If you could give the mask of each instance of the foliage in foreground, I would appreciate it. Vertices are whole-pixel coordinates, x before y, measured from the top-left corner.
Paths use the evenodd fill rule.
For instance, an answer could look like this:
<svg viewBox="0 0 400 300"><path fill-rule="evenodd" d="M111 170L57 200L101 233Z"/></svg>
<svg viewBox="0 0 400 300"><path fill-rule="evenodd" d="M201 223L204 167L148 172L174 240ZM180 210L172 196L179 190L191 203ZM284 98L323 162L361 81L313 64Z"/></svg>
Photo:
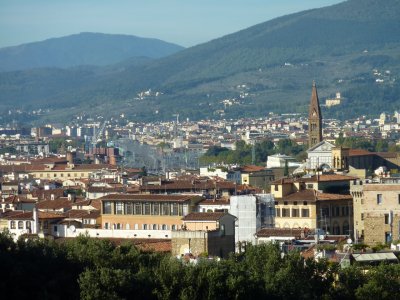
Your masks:
<svg viewBox="0 0 400 300"><path fill-rule="evenodd" d="M323 260L318 262L303 259L296 251L282 257L277 245L248 246L245 253L233 255L228 259L217 262L204 260L195 265L181 262L167 255L142 252L130 244L115 246L108 241L83 237L59 243L47 240L21 240L15 243L7 233L0 233L0 262L2 269L0 276L0 288L7 293L10 299L196 299L252 299L258 297L275 299L400 299L400 265L382 265L371 268L367 273L355 266L340 270L337 265Z"/></svg>

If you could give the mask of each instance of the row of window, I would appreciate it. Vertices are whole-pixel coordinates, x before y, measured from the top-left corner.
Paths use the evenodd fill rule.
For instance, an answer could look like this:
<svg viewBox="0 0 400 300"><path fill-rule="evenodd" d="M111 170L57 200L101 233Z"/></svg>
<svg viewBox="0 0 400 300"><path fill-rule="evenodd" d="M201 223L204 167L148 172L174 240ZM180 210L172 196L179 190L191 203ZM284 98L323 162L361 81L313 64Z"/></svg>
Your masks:
<svg viewBox="0 0 400 300"><path fill-rule="evenodd" d="M300 213L301 211L301 216L302 218L306 218L310 217L310 214L309 209L300 209L302 210L295 208L290 209L288 208L277 208L275 209L276 215L276 217L300 217Z"/></svg>
<svg viewBox="0 0 400 300"><path fill-rule="evenodd" d="M336 207L331 207L331 209L328 207L321 208L321 216L324 217L332 217L349 216L351 212L351 210L349 206L344 206L340 207L338 206L334 206Z"/></svg>
<svg viewBox="0 0 400 300"><path fill-rule="evenodd" d="M290 204L294 205L298 205L298 203L299 202L295 201ZM307 201L303 201L303 205L306 206L308 205L308 202ZM283 205L287 205L289 204L288 201L284 201L283 204ZM279 205L279 202L277 201L275 201L275 206Z"/></svg>
<svg viewBox="0 0 400 300"><path fill-rule="evenodd" d="M40 173L39 176L40 178L45 177L44 175L46 174L47 179L51 177L51 173L47 173L43 174L44 173ZM58 177L59 174L59 177L64 177L64 173L53 173L53 177ZM80 177L85 177L85 173L80 173ZM66 175L68 175L65 177L71 177L71 173L67 173ZM78 173L74 173L74 178L78 177Z"/></svg>
<svg viewBox="0 0 400 300"><path fill-rule="evenodd" d="M17 222L12 220L10 224L10 228L12 229L16 229L18 225L18 229L24 229L24 222L25 224L25 229L31 229L31 221L25 221L27 222L22 221L18 221L18 224Z"/></svg>
<svg viewBox="0 0 400 300"><path fill-rule="evenodd" d="M112 214L113 212L117 215L161 215L180 216L188 214L188 205L180 205L177 203L152 203L130 202L119 202L103 201L103 214Z"/></svg>
<svg viewBox="0 0 400 300"><path fill-rule="evenodd" d="M125 229L128 230L132 229L137 230L176 230L182 226L178 225L172 225L170 226L166 224L140 224L142 225L136 224L135 223L133 228L131 228L130 224L126 224L124 229L124 226L124 225L120 223L115 223L113 224L106 222L104 224L104 229L113 229L120 230Z"/></svg>
<svg viewBox="0 0 400 300"><path fill-rule="evenodd" d="M384 204L383 203L383 195L381 194L377 194L376 200L378 205ZM398 204L400 205L400 194L398 194L397 197Z"/></svg>

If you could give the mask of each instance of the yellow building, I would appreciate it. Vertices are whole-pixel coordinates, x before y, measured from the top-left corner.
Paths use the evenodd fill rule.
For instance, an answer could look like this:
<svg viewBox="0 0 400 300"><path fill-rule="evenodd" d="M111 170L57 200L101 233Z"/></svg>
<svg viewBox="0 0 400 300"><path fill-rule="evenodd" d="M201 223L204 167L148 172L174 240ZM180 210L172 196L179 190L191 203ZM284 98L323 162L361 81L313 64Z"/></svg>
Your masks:
<svg viewBox="0 0 400 300"><path fill-rule="evenodd" d="M123 229L146 230L176 230L181 228L182 224L182 218L195 210L195 206L204 198L198 196L188 195L162 195L140 194L112 194L100 198L102 204L101 215L102 229Z"/></svg>
<svg viewBox="0 0 400 300"><path fill-rule="evenodd" d="M400 239L400 182L396 179L387 178L389 179L382 179L378 184L371 181L354 181L351 186L351 193L354 198L354 218L355 228L358 240L362 241L369 245L374 245L380 243L387 243L391 241Z"/></svg>
<svg viewBox="0 0 400 300"><path fill-rule="evenodd" d="M280 228L308 228L313 229L320 228L331 234L342 235L353 235L353 219L352 196L346 193L349 185L350 177L338 175L322 175L309 178L302 178L298 180L292 179L282 179L274 182L271 186L271 193L274 197L275 201L275 227ZM335 191L338 193L326 192L328 191Z"/></svg>

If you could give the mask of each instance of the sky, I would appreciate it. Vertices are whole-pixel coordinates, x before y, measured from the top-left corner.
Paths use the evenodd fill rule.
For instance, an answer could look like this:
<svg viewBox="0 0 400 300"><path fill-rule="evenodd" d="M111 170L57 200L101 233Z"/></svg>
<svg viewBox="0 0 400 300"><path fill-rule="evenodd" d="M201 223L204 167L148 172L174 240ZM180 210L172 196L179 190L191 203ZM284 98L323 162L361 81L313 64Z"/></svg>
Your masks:
<svg viewBox="0 0 400 300"><path fill-rule="evenodd" d="M187 47L206 42L211 40L269 20L280 16L308 9L332 5L344 0L0 0L0 47L11 46L84 32L96 32L116 34L124 34L155 38L174 43Z"/></svg>

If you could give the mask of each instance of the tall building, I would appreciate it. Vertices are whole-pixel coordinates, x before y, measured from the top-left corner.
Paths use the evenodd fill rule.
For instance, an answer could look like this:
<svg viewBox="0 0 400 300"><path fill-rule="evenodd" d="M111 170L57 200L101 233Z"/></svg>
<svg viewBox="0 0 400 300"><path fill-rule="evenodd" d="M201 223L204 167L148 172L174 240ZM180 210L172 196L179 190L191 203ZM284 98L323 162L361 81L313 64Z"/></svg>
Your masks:
<svg viewBox="0 0 400 300"><path fill-rule="evenodd" d="M313 82L311 100L309 110L309 148L310 148L319 143L322 141L322 116L320 108L317 90L315 82Z"/></svg>

